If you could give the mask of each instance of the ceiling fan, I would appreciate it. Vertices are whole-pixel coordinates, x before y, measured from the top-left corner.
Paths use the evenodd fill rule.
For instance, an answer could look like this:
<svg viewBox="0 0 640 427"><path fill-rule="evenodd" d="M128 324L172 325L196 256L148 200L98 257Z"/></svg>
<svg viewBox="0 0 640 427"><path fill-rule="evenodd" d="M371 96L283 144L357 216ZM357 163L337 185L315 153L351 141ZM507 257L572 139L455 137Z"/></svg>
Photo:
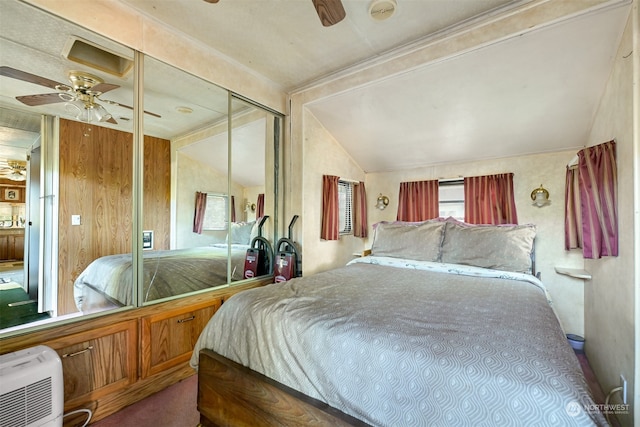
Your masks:
<svg viewBox="0 0 640 427"><path fill-rule="evenodd" d="M26 181L26 162L22 161L12 160L8 160L6 161L0 161L0 178L8 179L14 181Z"/></svg>
<svg viewBox="0 0 640 427"><path fill-rule="evenodd" d="M52 80L6 66L0 66L0 75L47 87L56 90L55 93L15 96L17 100L28 106L37 106L61 102L65 102L67 110L75 115L77 119L86 122L96 121L117 124L117 122L113 117L98 101L109 104L131 109L132 107L101 98L102 94L120 87L114 84L106 83L100 77L81 71L68 71L70 85L62 84ZM159 115L145 111L145 113L159 118Z"/></svg>
<svg viewBox="0 0 640 427"><path fill-rule="evenodd" d="M328 27L333 25L345 19L346 13L342 4L341 0L312 0L314 6L323 26ZM203 0L209 3L218 3L219 0Z"/></svg>

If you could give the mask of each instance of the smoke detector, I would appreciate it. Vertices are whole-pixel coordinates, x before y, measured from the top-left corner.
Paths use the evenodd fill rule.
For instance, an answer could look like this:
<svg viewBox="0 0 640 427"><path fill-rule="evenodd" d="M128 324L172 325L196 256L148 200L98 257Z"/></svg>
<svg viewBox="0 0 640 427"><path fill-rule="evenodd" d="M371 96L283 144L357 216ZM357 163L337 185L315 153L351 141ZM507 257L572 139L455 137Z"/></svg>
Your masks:
<svg viewBox="0 0 640 427"><path fill-rule="evenodd" d="M393 16L396 10L397 6L397 2L394 0L373 0L369 8L369 13L372 19L376 21L384 21Z"/></svg>

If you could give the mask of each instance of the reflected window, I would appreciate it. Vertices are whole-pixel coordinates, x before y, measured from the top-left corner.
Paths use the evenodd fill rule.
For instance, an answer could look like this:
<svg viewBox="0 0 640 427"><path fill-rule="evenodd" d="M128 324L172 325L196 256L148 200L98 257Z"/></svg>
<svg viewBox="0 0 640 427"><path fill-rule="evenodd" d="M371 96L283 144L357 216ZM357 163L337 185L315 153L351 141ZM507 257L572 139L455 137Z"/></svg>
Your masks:
<svg viewBox="0 0 640 427"><path fill-rule="evenodd" d="M207 194L206 205L203 226L203 230L223 230L227 229L228 220L227 215L228 209L227 204L228 198L226 195L214 194Z"/></svg>

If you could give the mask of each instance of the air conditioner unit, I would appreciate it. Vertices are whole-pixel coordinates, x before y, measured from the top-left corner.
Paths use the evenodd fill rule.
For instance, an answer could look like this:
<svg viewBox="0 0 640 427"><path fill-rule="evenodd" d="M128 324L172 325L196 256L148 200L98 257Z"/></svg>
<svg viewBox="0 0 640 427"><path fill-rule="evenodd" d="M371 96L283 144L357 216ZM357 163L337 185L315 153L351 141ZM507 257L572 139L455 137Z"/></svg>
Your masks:
<svg viewBox="0 0 640 427"><path fill-rule="evenodd" d="M0 355L0 427L59 427L63 425L64 397L64 386L61 360L58 355L53 349L43 345L7 354Z"/></svg>

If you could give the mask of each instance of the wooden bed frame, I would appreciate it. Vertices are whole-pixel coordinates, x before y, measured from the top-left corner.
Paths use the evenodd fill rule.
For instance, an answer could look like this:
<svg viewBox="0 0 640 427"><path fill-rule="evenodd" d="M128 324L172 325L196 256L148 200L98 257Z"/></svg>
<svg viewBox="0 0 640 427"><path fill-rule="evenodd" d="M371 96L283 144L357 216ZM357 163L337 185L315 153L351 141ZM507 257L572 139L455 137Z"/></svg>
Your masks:
<svg viewBox="0 0 640 427"><path fill-rule="evenodd" d="M226 358L208 349L199 352L198 387L197 403L200 414L200 427L214 427L231 426L235 427L278 426L367 426L369 425L324 403L301 393Z"/></svg>

